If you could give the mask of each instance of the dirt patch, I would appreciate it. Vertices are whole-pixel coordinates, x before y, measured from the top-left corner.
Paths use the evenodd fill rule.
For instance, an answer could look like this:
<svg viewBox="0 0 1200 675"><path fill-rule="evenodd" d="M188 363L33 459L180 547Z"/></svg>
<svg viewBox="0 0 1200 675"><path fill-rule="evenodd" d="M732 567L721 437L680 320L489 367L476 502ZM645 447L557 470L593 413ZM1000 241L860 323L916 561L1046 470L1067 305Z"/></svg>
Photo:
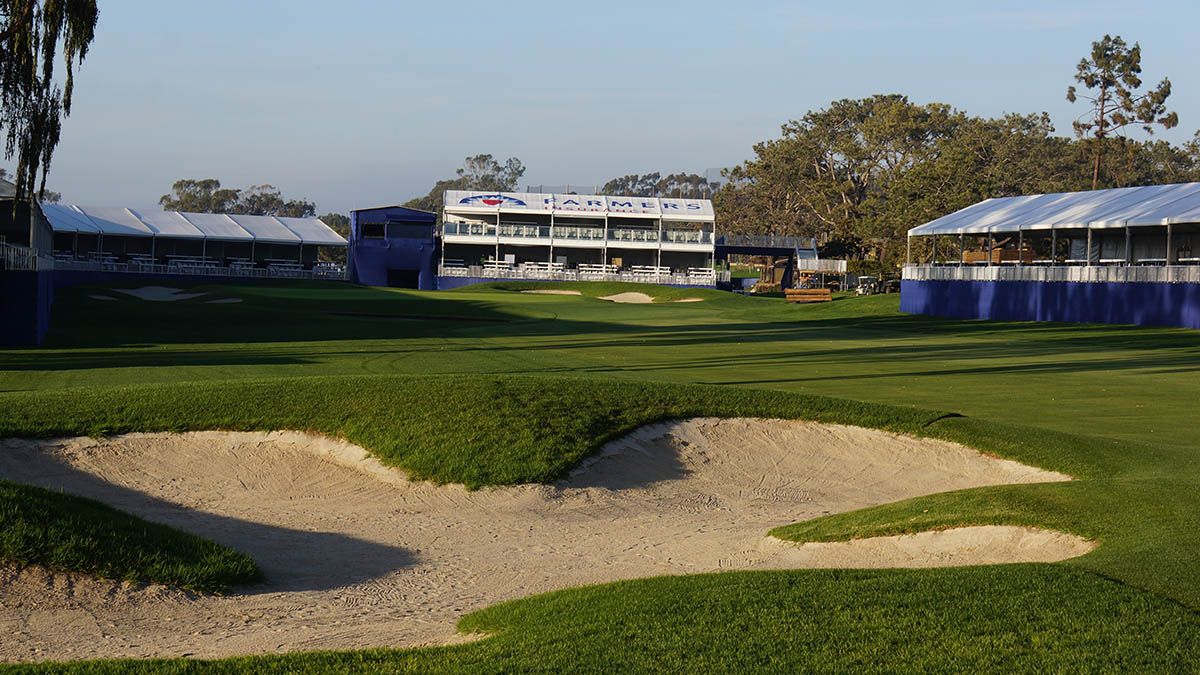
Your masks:
<svg viewBox="0 0 1200 675"><path fill-rule="evenodd" d="M572 296L580 296L582 295L580 291L572 290L550 289L546 289L544 290L522 290L521 293L528 294L549 295Z"/></svg>
<svg viewBox="0 0 1200 675"><path fill-rule="evenodd" d="M0 659L15 660L184 655L212 657L251 653L429 644L468 639L455 633L455 622L465 613L499 602L551 590L622 579L734 569L790 569L831 559L764 536L771 528L796 521L940 491L998 484L1067 480L1066 476L983 455L960 445L852 427L789 421L696 419L646 427L608 446L560 483L479 490L411 482L352 444L295 433L245 433L131 434L102 440L0 441L0 477L91 497L137 515L207 537L251 555L263 569L268 581L225 597L198 597L171 590L68 576L8 573L0 593ZM842 551L838 565L855 556Z"/></svg>
<svg viewBox="0 0 1200 675"><path fill-rule="evenodd" d="M206 293L186 293L179 289L167 287L155 286L148 286L135 289L128 289L114 288L113 291L129 295L146 301L163 302L170 302L186 300L203 296Z"/></svg>
<svg viewBox="0 0 1200 675"><path fill-rule="evenodd" d="M629 304L648 304L654 302L654 298L644 293L638 292L626 292L602 297L600 299L618 303Z"/></svg>

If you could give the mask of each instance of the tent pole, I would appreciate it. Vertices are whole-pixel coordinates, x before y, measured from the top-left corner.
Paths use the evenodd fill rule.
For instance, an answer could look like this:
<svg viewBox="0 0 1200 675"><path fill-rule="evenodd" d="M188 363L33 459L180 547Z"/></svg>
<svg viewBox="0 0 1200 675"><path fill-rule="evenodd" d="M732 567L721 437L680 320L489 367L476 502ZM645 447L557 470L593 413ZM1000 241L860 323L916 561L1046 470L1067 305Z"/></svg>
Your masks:
<svg viewBox="0 0 1200 675"><path fill-rule="evenodd" d="M1057 241L1056 230L1052 228L1051 231L1051 240L1050 263L1052 267L1057 261Z"/></svg>
<svg viewBox="0 0 1200 675"><path fill-rule="evenodd" d="M1019 266L1023 265L1024 253L1024 245L1023 230L1018 230L1018 258L1017 265Z"/></svg>
<svg viewBox="0 0 1200 675"><path fill-rule="evenodd" d="M958 266L961 267L963 266L965 255L965 235L961 233L959 235L959 252L960 254L958 262Z"/></svg>
<svg viewBox="0 0 1200 675"><path fill-rule="evenodd" d="M988 267L992 266L993 251L994 245L994 241L992 233L989 231L987 235L987 263L986 263Z"/></svg>
<svg viewBox="0 0 1200 675"><path fill-rule="evenodd" d="M1172 228L1169 222L1166 226L1166 249L1165 256L1166 262L1165 264L1169 266L1175 263L1174 259L1175 257L1172 252Z"/></svg>
<svg viewBox="0 0 1200 675"><path fill-rule="evenodd" d="M1086 266L1092 266L1092 229L1089 227L1087 230L1087 237L1086 244L1087 242L1086 259Z"/></svg>
<svg viewBox="0 0 1200 675"><path fill-rule="evenodd" d="M1125 228L1125 249L1124 254L1125 264L1128 265L1133 262L1131 246L1131 229L1127 225Z"/></svg>

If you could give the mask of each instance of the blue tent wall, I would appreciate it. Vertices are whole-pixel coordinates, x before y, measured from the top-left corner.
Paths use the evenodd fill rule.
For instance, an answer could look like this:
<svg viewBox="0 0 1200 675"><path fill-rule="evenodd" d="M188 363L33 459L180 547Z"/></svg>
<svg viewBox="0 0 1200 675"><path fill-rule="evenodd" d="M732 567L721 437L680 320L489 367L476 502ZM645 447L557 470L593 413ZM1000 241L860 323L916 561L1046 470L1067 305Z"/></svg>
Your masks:
<svg viewBox="0 0 1200 675"><path fill-rule="evenodd" d="M434 213L397 206L352 210L347 261L350 280L354 283L370 286L388 286L391 272L404 271L417 273L419 289L432 291L435 287L437 244ZM367 239L362 236L363 226L369 224L384 225L385 237Z"/></svg>

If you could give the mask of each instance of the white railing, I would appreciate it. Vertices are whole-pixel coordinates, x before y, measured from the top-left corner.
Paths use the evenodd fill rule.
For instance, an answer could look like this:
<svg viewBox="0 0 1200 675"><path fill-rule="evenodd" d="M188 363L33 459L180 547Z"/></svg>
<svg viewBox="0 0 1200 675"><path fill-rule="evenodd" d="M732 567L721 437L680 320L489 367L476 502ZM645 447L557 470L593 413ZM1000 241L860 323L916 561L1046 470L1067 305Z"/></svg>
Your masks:
<svg viewBox="0 0 1200 675"><path fill-rule="evenodd" d="M32 248L4 243L0 243L0 270L19 271L36 271L40 269L53 269L53 260L49 258L39 258L36 251Z"/></svg>
<svg viewBox="0 0 1200 675"><path fill-rule="evenodd" d="M59 270L84 271L95 271L165 275L209 276L214 277L345 280L346 269L339 265L320 265L311 269L304 269L295 263L289 265L275 264L264 267L256 267L244 265L232 265L228 267L199 262L174 262L170 264L161 264L142 262L116 262L101 260L68 260L60 258L53 261L53 268Z"/></svg>
<svg viewBox="0 0 1200 675"><path fill-rule="evenodd" d="M904 280L927 281L1020 281L1043 282L1110 283L1200 283L1200 266L1190 265L1163 266L1159 265L1103 266L997 265L989 266L945 266L909 265L902 270Z"/></svg>
<svg viewBox="0 0 1200 675"><path fill-rule="evenodd" d="M845 273L847 270L847 261L843 260L825 259L809 259L801 258L796 260L796 265L795 269L798 271L807 271L837 273Z"/></svg>
<svg viewBox="0 0 1200 675"><path fill-rule="evenodd" d="M444 264L439 267L439 276L465 278L494 279L532 279L548 281L615 281L645 283L665 285L713 286L720 282L727 282L731 279L729 271L717 271L707 268L690 268L685 271L677 271L667 268L649 266L620 270L611 265L600 265L580 264L577 269L564 269L550 263L531 263L515 266L501 262L489 261L482 265L468 265Z"/></svg>

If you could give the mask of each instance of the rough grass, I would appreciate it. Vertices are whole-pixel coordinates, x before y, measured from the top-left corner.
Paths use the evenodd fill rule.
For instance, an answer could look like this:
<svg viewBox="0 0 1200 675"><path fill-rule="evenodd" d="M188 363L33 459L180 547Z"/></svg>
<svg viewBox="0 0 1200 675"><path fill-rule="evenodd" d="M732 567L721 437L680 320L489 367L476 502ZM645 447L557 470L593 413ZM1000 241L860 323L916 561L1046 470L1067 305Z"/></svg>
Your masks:
<svg viewBox="0 0 1200 675"><path fill-rule="evenodd" d="M40 565L53 570L79 572L113 579L157 582L200 592L224 592L233 585L252 582L259 578L259 570L248 556L192 535L165 526L147 522L92 500L0 480L0 560L17 565Z"/></svg>

